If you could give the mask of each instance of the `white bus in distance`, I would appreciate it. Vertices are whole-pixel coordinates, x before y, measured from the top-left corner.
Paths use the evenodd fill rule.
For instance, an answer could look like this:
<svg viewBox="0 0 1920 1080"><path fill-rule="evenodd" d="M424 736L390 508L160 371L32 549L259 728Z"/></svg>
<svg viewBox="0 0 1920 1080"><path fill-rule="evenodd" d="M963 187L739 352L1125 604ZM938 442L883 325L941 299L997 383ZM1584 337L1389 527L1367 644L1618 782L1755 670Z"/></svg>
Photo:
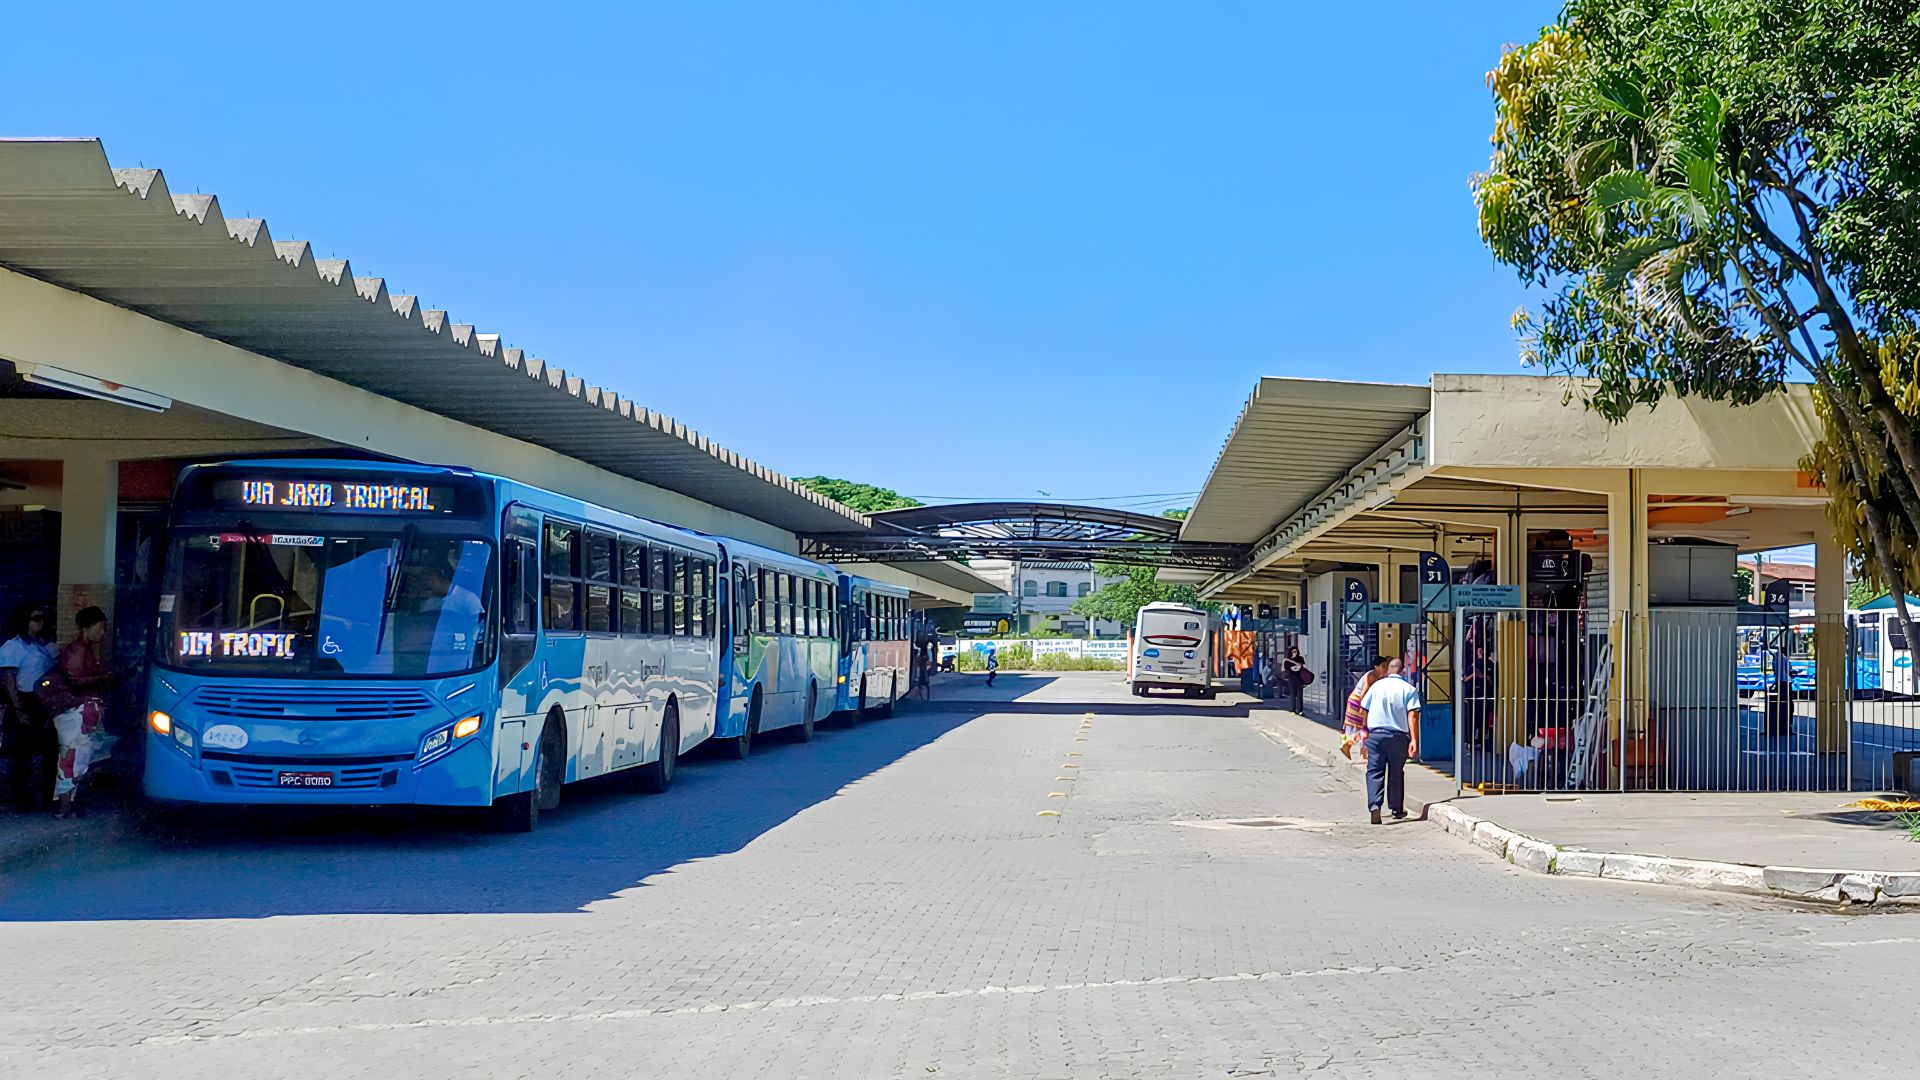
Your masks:
<svg viewBox="0 0 1920 1080"><path fill-rule="evenodd" d="M1145 696L1150 689L1178 689L1188 696L1212 698L1209 616L1204 610L1173 602L1154 602L1140 608L1137 615L1134 645L1129 655L1128 682L1134 695Z"/></svg>

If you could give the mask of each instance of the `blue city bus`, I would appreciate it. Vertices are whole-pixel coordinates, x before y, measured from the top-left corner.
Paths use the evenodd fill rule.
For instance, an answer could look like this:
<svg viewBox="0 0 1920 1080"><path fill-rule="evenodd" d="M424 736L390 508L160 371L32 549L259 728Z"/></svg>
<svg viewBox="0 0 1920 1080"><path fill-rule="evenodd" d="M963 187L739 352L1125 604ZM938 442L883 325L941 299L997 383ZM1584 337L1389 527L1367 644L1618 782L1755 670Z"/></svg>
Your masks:
<svg viewBox="0 0 1920 1080"><path fill-rule="evenodd" d="M846 612L843 621L843 650L838 681L838 710L860 720L870 715L891 716L894 704L912 690L911 639L912 632L908 590L855 575L840 574L839 590L846 599Z"/></svg>
<svg viewBox="0 0 1920 1080"><path fill-rule="evenodd" d="M487 809L500 828L529 831L571 781L627 770L644 790L669 787L680 755L713 735L720 689L719 543L697 535L518 483L461 469L341 460L273 460L192 466L183 471L176 490L150 689L144 790L161 803L317 805L414 804Z"/></svg>
<svg viewBox="0 0 1920 1080"><path fill-rule="evenodd" d="M831 566L741 541L719 538L722 581L726 583L722 640L728 652L722 667L715 737L723 755L746 758L756 737L765 732L788 728L799 741L811 741L817 724L835 712L834 679L839 663L838 627L842 617L837 573Z"/></svg>

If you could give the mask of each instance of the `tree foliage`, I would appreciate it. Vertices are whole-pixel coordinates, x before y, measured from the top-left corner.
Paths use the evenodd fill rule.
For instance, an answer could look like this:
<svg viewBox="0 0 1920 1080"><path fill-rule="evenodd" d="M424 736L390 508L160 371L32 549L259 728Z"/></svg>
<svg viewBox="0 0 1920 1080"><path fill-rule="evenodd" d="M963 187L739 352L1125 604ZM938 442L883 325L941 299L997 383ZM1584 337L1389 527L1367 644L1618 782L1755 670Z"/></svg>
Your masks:
<svg viewBox="0 0 1920 1080"><path fill-rule="evenodd" d="M1572 392L1611 420L1672 394L1750 405L1797 378L1811 378L1826 432L1808 461L1832 493L1829 513L1843 543L1875 581L1920 587L1920 437L1920 332L1920 11L1912 0L1571 0L1536 42L1509 51L1488 79L1496 103L1491 167L1473 181L1482 237L1496 256L1549 295L1538 311L1516 314L1526 363L1578 379Z"/></svg>
<svg viewBox="0 0 1920 1080"><path fill-rule="evenodd" d="M1201 602L1195 589L1191 585L1162 583L1155 580L1156 568L1095 563L1096 575L1117 579L1076 600L1072 607L1073 612L1086 618L1112 621L1130 627L1136 624L1138 609L1150 602L1169 601L1195 605L1211 611L1216 609L1216 605Z"/></svg>
<svg viewBox="0 0 1920 1080"><path fill-rule="evenodd" d="M796 477L795 481L860 513L875 513L883 511L924 505L918 501L887 488L826 476Z"/></svg>

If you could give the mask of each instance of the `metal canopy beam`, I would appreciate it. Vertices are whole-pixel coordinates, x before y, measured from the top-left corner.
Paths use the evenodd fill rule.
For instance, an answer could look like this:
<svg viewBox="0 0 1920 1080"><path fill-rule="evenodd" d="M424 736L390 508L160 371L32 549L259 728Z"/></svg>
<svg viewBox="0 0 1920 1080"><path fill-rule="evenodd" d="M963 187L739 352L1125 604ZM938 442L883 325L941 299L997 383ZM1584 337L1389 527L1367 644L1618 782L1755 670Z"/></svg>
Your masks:
<svg viewBox="0 0 1920 1080"><path fill-rule="evenodd" d="M1039 562L1109 562L1127 565L1166 566L1222 571L1241 566L1248 552L1244 545L1179 540L1180 520L1094 506L1028 502L986 502L908 508L870 515L874 530L870 533L841 532L802 534L802 551L809 556L835 562L917 562L961 557Z"/></svg>

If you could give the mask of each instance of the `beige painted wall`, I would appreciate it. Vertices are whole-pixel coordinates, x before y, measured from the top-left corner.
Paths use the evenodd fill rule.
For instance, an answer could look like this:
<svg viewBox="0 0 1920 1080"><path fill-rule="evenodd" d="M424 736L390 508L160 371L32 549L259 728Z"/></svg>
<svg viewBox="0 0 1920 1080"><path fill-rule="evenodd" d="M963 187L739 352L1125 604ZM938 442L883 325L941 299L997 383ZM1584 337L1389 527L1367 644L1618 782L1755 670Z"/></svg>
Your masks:
<svg viewBox="0 0 1920 1080"><path fill-rule="evenodd" d="M1566 398L1568 385L1564 380L1531 376L1434 375L1428 463L1434 467L1613 468L1723 469L1794 472L1821 430L1808 387L1793 387L1756 405L1741 407L1695 400L1670 399L1651 409L1636 410L1625 422L1612 423Z"/></svg>

